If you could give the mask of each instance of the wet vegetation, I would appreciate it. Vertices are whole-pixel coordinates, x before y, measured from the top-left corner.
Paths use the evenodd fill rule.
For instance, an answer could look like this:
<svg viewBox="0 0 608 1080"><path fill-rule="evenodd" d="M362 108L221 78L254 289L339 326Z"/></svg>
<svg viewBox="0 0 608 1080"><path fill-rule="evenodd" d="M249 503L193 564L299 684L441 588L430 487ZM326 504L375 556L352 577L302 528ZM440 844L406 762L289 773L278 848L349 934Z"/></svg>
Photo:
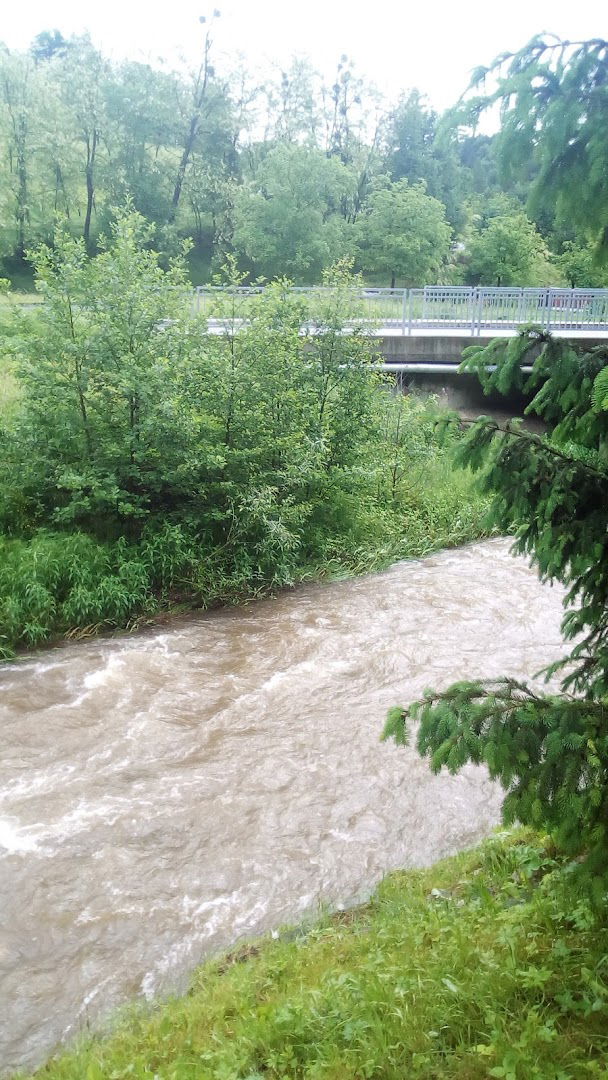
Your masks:
<svg viewBox="0 0 608 1080"><path fill-rule="evenodd" d="M164 271L151 247L153 230L131 209L119 212L104 250L91 261L82 242L62 233L53 250L43 245L35 255L37 285L45 303L33 312L15 308L4 313L6 382L2 406L0 485L0 651L4 657L62 634L76 636L104 628L123 627L165 608L238 602L312 576L357 572L483 535L484 500L475 494L467 477L455 483L449 464L455 441L444 447L435 437L433 404L395 394L377 369L374 343L359 314L347 264L339 264L325 277L330 290L314 303L293 294L279 281L250 305L245 326L229 289L219 296L215 313L223 332L209 332L206 318L192 316L185 268L178 258Z"/></svg>

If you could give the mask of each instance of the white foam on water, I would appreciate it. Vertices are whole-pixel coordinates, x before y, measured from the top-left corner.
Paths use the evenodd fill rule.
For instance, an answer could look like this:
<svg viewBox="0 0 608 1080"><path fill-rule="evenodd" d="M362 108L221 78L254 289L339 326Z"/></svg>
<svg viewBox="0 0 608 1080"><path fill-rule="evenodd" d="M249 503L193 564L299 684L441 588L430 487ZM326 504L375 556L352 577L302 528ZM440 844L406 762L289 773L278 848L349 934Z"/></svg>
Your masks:
<svg viewBox="0 0 608 1080"><path fill-rule="evenodd" d="M0 803L4 801L9 802L17 799L52 791L65 784L67 778L76 772L76 765L69 763L63 763L53 768L49 768L41 772L31 772L24 778L19 778L6 784L0 791Z"/></svg>
<svg viewBox="0 0 608 1080"><path fill-rule="evenodd" d="M106 664L101 668L86 675L83 680L84 686L89 690L97 688L106 684L114 678L125 666L125 660L115 654L111 654L108 658Z"/></svg>
<svg viewBox="0 0 608 1080"><path fill-rule="evenodd" d="M142 979L140 986L141 994L149 1001L153 999L156 993L157 980L153 972L147 972Z"/></svg>
<svg viewBox="0 0 608 1080"><path fill-rule="evenodd" d="M26 830L6 819L0 819L0 848L11 853L25 853L38 850L38 845L36 841L33 837L28 835Z"/></svg>

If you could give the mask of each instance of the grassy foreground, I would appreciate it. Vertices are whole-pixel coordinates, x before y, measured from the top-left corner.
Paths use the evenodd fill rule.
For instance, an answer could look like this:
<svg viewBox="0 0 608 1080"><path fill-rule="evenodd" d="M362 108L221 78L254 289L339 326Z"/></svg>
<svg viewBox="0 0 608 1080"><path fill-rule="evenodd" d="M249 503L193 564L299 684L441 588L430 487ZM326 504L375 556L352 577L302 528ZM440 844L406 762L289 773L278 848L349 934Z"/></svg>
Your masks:
<svg viewBox="0 0 608 1080"><path fill-rule="evenodd" d="M570 868L555 859L549 846L525 832L493 837L477 849L424 870L389 875L366 906L329 916L305 932L288 933L245 946L200 968L186 997L126 1013L110 1037L90 1042L49 1064L36 1075L52 1080L121 1080L132 1076L169 1080L339 1080L437 1078L525 1080L538 1077L556 1080L608 1076L608 927L572 889Z"/></svg>

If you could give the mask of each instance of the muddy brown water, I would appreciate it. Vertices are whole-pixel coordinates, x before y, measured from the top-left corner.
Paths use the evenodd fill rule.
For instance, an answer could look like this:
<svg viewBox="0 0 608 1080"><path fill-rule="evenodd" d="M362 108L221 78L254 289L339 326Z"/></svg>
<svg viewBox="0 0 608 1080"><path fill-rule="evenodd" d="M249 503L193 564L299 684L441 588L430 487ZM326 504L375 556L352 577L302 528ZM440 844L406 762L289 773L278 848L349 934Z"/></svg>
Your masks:
<svg viewBox="0 0 608 1080"><path fill-rule="evenodd" d="M344 906L365 897L385 872L397 867L423 865L476 842L498 822L501 796L482 769L467 767L459 776L433 776L415 753L378 740L387 708L464 676L530 675L561 654L561 590L542 585L524 560L510 557L508 541L495 539L356 580L305 587L244 608L191 616L159 632L71 646L0 669L1 765L0 808L0 1061L3 1071L35 1066L88 1023L94 1025L127 999L182 989L200 958L245 937L315 913L321 905Z"/></svg>

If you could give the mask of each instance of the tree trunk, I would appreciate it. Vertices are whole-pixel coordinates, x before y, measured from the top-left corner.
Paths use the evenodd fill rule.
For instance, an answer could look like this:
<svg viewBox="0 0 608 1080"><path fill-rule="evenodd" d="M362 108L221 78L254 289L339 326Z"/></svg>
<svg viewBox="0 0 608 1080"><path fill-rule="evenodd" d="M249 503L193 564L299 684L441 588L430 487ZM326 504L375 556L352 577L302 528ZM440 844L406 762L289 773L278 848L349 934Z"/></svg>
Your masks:
<svg viewBox="0 0 608 1080"><path fill-rule="evenodd" d="M92 143L87 135L86 141L87 149L86 180L87 202L83 234L87 247L89 247L90 239L90 229L94 197L94 171L96 151L98 134L96 129L93 129Z"/></svg>
<svg viewBox="0 0 608 1080"><path fill-rule="evenodd" d="M396 275L394 271L391 276L391 289L395 289Z"/></svg>
<svg viewBox="0 0 608 1080"><path fill-rule="evenodd" d="M179 165L172 200L172 209L170 219L172 223L175 218L179 202L187 168L196 137L198 127L199 115L191 117L189 131Z"/></svg>
<svg viewBox="0 0 608 1080"><path fill-rule="evenodd" d="M61 166L58 162L55 167L56 180L55 189L55 212L57 213L59 209L59 192L63 195L64 208L68 221L70 218L70 208Z"/></svg>
<svg viewBox="0 0 608 1080"><path fill-rule="evenodd" d="M193 113L191 117L189 127L177 173L172 200L172 206L170 221L174 221L178 207L187 168L195 142L200 123L203 106L206 96L210 70L209 61L211 46L210 32L207 32L205 36L202 62L199 70L194 89L193 100Z"/></svg>
<svg viewBox="0 0 608 1080"><path fill-rule="evenodd" d="M17 148L17 168L18 186L17 209L17 249L16 253L19 259L23 259L25 255L25 227L27 219L27 169L25 155L25 145L23 144Z"/></svg>
<svg viewBox="0 0 608 1080"><path fill-rule="evenodd" d="M25 254L25 229L26 223L29 219L28 210L28 179L27 162L28 140L28 116L25 104L20 106L13 99L13 90L7 76L3 82L4 98L12 130L14 149L13 159L13 147L9 144L9 158L11 171L15 159L17 179L16 212L17 244L15 254L23 261Z"/></svg>

